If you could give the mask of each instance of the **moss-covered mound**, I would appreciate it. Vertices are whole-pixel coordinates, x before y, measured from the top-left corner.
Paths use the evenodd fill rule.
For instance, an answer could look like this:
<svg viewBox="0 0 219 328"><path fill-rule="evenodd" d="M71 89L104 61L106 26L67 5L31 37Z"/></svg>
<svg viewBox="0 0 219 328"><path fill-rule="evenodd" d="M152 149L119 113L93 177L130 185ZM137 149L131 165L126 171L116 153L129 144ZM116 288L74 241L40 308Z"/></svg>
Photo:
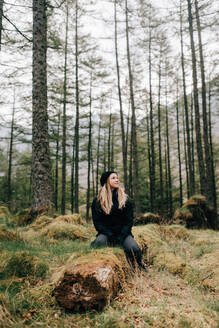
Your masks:
<svg viewBox="0 0 219 328"><path fill-rule="evenodd" d="M18 212L15 216L14 219L15 223L19 226L23 226L31 224L37 217L50 214L50 210L45 207L41 207L36 211L35 211L29 208L23 209Z"/></svg>
<svg viewBox="0 0 219 328"><path fill-rule="evenodd" d="M174 223L180 224L184 224L188 229L204 229L209 228L214 229L218 229L218 215L213 210L209 208L205 197L201 195L195 195L188 199L182 207L182 208L177 209L174 215L173 222Z"/></svg>
<svg viewBox="0 0 219 328"><path fill-rule="evenodd" d="M54 220L57 222L63 222L75 224L85 225L86 223L86 222L82 217L80 214L76 213L75 213L71 215L67 215L59 216Z"/></svg>
<svg viewBox="0 0 219 328"><path fill-rule="evenodd" d="M77 225L65 222L59 220L59 221L53 220L55 221L51 223L41 231L41 235L56 239L67 239L76 240L76 239L84 241L89 239L89 233L87 228L81 225Z"/></svg>
<svg viewBox="0 0 219 328"><path fill-rule="evenodd" d="M149 212L143 214L142 213L139 217L135 218L134 223L136 225L143 225L151 223L158 224L160 225L162 222L162 217L161 219L160 215Z"/></svg>
<svg viewBox="0 0 219 328"><path fill-rule="evenodd" d="M4 227L2 228L0 228L0 241L2 240L13 241L17 240L21 240L20 236L18 234L5 229Z"/></svg>
<svg viewBox="0 0 219 328"><path fill-rule="evenodd" d="M35 230L39 230L45 227L54 221L54 219L46 215L40 215L42 216L38 216L34 222L30 225L31 228Z"/></svg>
<svg viewBox="0 0 219 328"><path fill-rule="evenodd" d="M23 252L18 252L13 254L8 260L6 266L5 264L4 272L6 276L13 276L20 277L33 276L37 278L44 278L46 274L48 269L48 265L40 260L36 257L32 255L27 251L21 251Z"/></svg>

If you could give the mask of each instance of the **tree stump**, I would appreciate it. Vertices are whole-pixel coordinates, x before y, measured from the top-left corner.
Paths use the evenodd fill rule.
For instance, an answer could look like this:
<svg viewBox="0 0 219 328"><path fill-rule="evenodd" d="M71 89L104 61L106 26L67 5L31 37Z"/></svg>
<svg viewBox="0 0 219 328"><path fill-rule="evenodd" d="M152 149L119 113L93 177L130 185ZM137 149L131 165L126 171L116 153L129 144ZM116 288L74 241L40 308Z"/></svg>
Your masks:
<svg viewBox="0 0 219 328"><path fill-rule="evenodd" d="M99 250L78 258L71 257L68 261L63 273L56 286L53 292L53 294L60 306L68 310L75 311L94 309L100 310L117 294L125 280L124 268L122 263L125 263L124 259L123 251L121 249L121 258L114 255L112 251L108 248L107 250Z"/></svg>

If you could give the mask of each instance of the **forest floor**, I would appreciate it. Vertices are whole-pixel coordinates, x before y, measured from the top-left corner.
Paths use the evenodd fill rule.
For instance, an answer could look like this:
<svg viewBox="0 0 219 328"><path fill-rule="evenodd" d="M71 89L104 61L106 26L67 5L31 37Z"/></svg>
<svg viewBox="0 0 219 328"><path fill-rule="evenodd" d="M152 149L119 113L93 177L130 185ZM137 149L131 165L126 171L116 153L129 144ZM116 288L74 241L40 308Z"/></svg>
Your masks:
<svg viewBox="0 0 219 328"><path fill-rule="evenodd" d="M144 260L148 263L148 272L138 272L128 279L125 286L111 302L101 311L89 311L82 313L68 313L59 307L52 294L56 277L70 256L74 253L80 255L92 252L89 245L95 234L90 226L84 226L90 234L85 240L56 239L41 233L42 229L35 229L31 226L19 227L7 221L0 220L0 327L64 327L87 328L102 327L106 328L141 327L202 328L206 327L213 328L219 327L218 313L219 309L218 281L219 273L219 232L211 230L190 230L180 227L176 227L172 230L167 227L156 227L156 225L149 225L142 227L133 227L134 234L140 231L149 235L157 233L153 246L157 251L153 261L148 253ZM26 264L27 271L23 270ZM149 250L153 254L153 249Z"/></svg>

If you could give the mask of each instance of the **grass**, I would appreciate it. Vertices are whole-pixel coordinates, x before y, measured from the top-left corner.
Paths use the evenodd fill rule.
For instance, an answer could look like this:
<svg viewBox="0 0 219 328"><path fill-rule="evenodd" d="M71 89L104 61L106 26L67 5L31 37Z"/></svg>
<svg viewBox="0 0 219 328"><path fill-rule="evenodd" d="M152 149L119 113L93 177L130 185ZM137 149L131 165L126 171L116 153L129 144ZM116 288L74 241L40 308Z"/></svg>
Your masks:
<svg viewBox="0 0 219 328"><path fill-rule="evenodd" d="M218 319L219 305L217 293L218 284L216 275L218 268L216 258L219 247L218 237L219 232L210 230L188 230L180 226L159 226L152 224L145 226L138 226L133 229L136 240L141 244L147 244L144 255L144 259L149 265L149 273L138 273L130 276L125 285L113 301L101 311L90 311L83 313L68 313L58 306L52 292L54 285L59 273L72 255L76 258L91 253L90 244L95 235L88 226L82 225L89 230L89 240L84 241L67 239L53 239L47 236L43 236L39 233L45 228L42 223L42 228L36 229L29 227L5 228L19 235L20 240L0 240L0 327L42 327L89 328L93 327L110 328L140 328L155 327L182 328L217 328L219 323ZM19 276L15 269L19 263L18 258L24 260L26 255L33 265L29 269ZM37 273L35 263L42 263L48 266L47 270ZM113 253L121 255L121 251L115 247Z"/></svg>

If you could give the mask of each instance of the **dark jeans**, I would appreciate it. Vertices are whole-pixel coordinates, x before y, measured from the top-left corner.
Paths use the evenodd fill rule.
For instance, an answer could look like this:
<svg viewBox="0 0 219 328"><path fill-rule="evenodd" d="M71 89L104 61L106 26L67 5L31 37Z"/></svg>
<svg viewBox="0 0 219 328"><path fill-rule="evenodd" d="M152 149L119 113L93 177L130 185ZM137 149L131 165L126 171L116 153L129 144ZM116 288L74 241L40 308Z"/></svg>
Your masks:
<svg viewBox="0 0 219 328"><path fill-rule="evenodd" d="M142 253L138 245L134 239L131 235L129 235L124 239L123 243L120 243L115 240L109 240L107 236L103 234L99 234L96 238L91 244L92 249L93 248L98 248L106 246L122 246L124 250L126 257L128 261L131 265L135 265L136 261L141 267L142 263Z"/></svg>

